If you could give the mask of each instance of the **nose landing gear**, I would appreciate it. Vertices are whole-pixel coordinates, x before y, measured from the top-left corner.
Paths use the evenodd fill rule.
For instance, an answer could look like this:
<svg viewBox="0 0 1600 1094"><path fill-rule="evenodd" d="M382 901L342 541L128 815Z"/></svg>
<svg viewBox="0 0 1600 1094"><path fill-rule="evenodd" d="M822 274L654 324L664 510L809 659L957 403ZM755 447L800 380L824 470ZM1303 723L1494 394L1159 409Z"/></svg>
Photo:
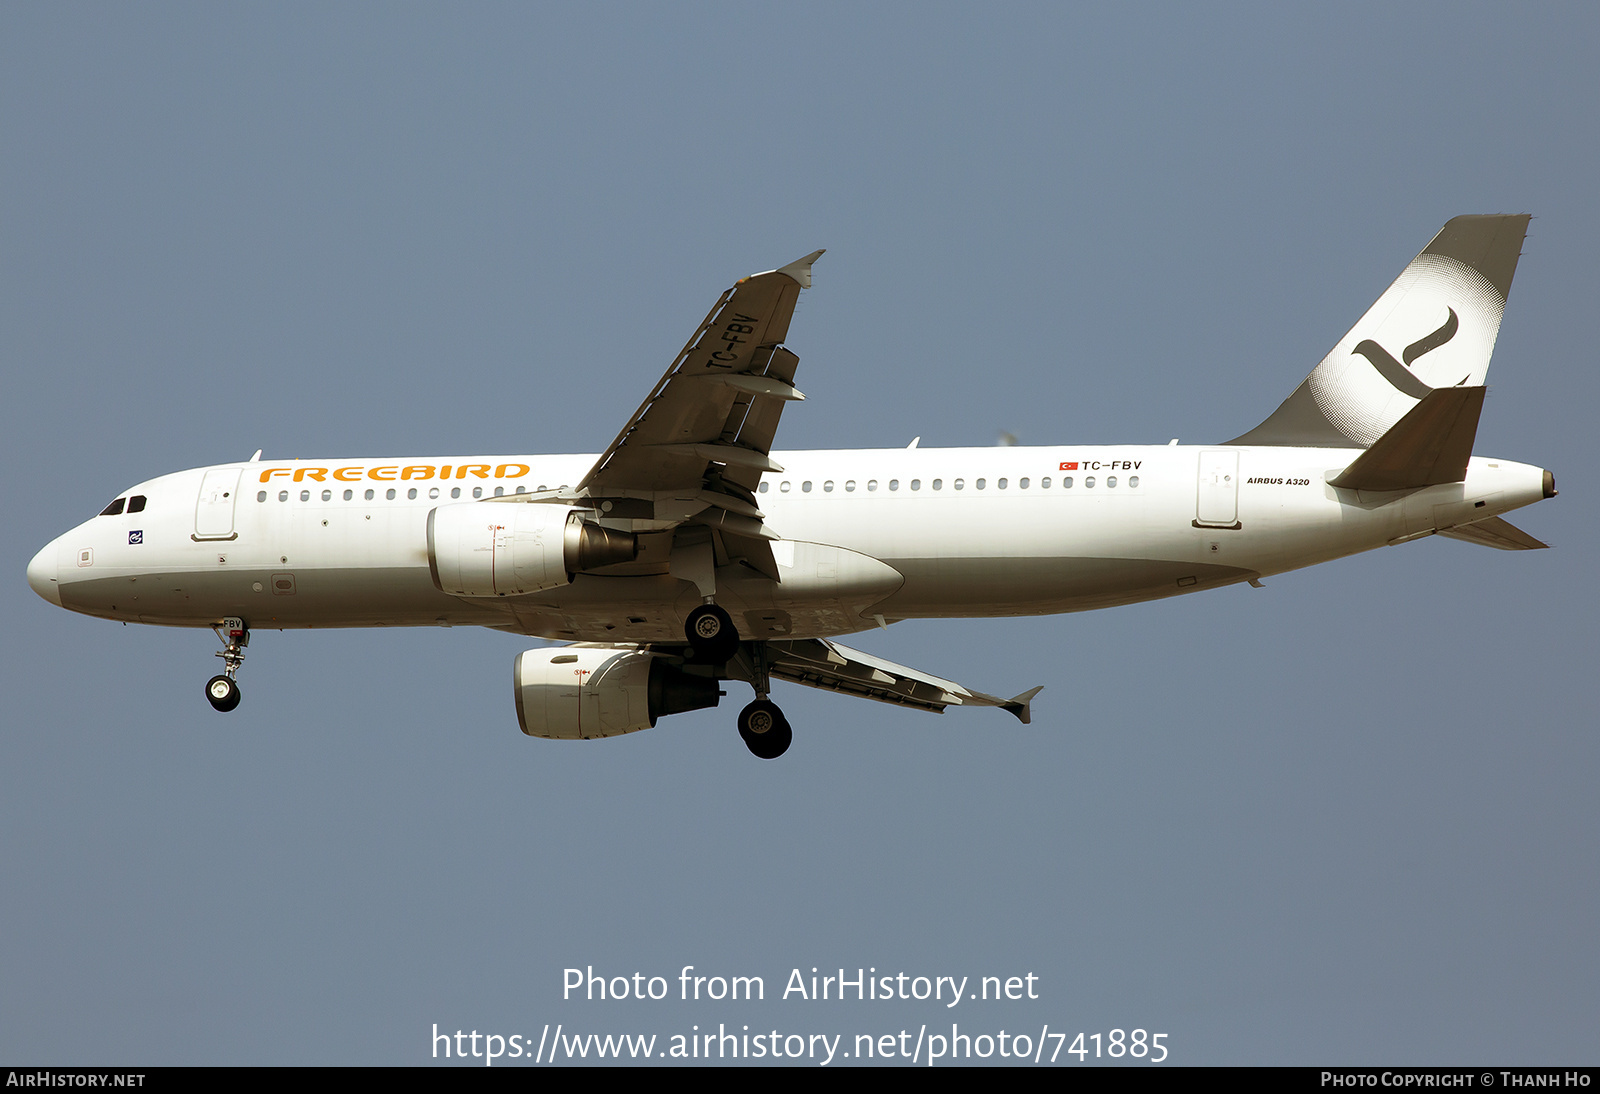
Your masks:
<svg viewBox="0 0 1600 1094"><path fill-rule="evenodd" d="M245 656L243 650L249 643L249 632L242 618L228 617L212 628L225 647L214 655L224 659L224 672L212 677L207 683L205 689L207 699L218 712L227 712L236 708L241 700L241 692L234 678Z"/></svg>
<svg viewBox="0 0 1600 1094"><path fill-rule="evenodd" d="M232 711L241 701L241 692L236 682L228 676L219 674L207 681L206 690L207 697L214 709L220 712Z"/></svg>

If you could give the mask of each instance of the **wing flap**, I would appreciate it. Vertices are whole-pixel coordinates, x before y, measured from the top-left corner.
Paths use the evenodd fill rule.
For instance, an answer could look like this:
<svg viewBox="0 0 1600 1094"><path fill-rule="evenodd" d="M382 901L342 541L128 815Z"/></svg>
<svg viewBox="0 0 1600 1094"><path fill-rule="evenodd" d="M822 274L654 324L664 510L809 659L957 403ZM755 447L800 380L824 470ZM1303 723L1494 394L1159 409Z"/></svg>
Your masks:
<svg viewBox="0 0 1600 1094"><path fill-rule="evenodd" d="M1031 719L1030 701L1042 689L1037 687L1010 700L971 690L957 683L822 639L767 642L768 668L772 676L809 686L941 714L948 705L997 707L1006 710L1026 725Z"/></svg>

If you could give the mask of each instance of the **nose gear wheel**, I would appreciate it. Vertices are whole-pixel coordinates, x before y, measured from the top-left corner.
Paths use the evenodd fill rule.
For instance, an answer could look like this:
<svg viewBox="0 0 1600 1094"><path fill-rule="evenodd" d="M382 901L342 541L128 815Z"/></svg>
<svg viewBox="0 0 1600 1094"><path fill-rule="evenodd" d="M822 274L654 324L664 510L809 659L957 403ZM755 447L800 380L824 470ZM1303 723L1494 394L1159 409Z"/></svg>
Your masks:
<svg viewBox="0 0 1600 1094"><path fill-rule="evenodd" d="M206 690L207 699L218 712L228 712L237 707L241 699L241 692L236 682L228 676L219 674L207 681Z"/></svg>
<svg viewBox="0 0 1600 1094"><path fill-rule="evenodd" d="M224 660L224 671L210 679L205 686L206 696L213 708L220 712L227 712L236 708L241 700L241 693L235 677L245 657L243 650L249 644L249 631L243 620L236 617L228 617L212 628L224 645L224 649L214 655Z"/></svg>

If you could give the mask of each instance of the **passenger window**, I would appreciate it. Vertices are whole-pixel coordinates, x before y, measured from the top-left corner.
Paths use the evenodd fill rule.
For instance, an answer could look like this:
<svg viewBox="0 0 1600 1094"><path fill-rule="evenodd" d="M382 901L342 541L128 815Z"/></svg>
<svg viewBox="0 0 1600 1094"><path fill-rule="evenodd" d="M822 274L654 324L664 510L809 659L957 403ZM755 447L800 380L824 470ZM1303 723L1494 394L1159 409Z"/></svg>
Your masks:
<svg viewBox="0 0 1600 1094"><path fill-rule="evenodd" d="M889 489L892 491L898 491L899 487L899 480L895 479L889 481Z"/></svg>
<svg viewBox="0 0 1600 1094"><path fill-rule="evenodd" d="M758 487L758 493L767 493L769 490L769 481L763 480Z"/></svg>
<svg viewBox="0 0 1600 1094"><path fill-rule="evenodd" d="M473 498L477 499L482 497L482 487L474 487L472 493Z"/></svg>
<svg viewBox="0 0 1600 1094"><path fill-rule="evenodd" d="M1138 488L1140 480L1138 475L1129 477L1128 484L1129 488Z"/></svg>
<svg viewBox="0 0 1600 1094"><path fill-rule="evenodd" d="M1086 476L1084 480L1084 489L1092 489L1095 485L1095 480L1094 476Z"/></svg>
<svg viewBox="0 0 1600 1094"><path fill-rule="evenodd" d="M525 494L527 491L525 486L519 485L514 492L517 494ZM540 486L539 489L543 490L544 486ZM414 491L412 496L415 496Z"/></svg>
<svg viewBox="0 0 1600 1094"><path fill-rule="evenodd" d="M780 492L789 493L791 489L791 484L787 481L780 482Z"/></svg>
<svg viewBox="0 0 1600 1094"><path fill-rule="evenodd" d="M375 490L370 488L365 490L364 495L364 500L370 501L375 499Z"/></svg>
<svg viewBox="0 0 1600 1094"><path fill-rule="evenodd" d="M494 492L494 496L499 497L504 495L504 487L496 487ZM391 490L391 497L393 496L393 492Z"/></svg>
<svg viewBox="0 0 1600 1094"><path fill-rule="evenodd" d="M258 502L265 502L267 499L267 491L258 491L257 498Z"/></svg>
<svg viewBox="0 0 1600 1094"><path fill-rule="evenodd" d="M325 502L332 500L332 491L326 489L321 492L321 500Z"/></svg>
<svg viewBox="0 0 1600 1094"><path fill-rule="evenodd" d="M437 499L440 495L440 491L438 487L434 487L429 490L429 499Z"/></svg>
<svg viewBox="0 0 1600 1094"><path fill-rule="evenodd" d="M1025 490L1029 488L1029 478L1025 477L1019 480L1019 489ZM1048 480L1045 480L1045 485L1048 486ZM1002 481L1002 489L1003 487L1003 479Z"/></svg>
<svg viewBox="0 0 1600 1094"><path fill-rule="evenodd" d="M1007 487L1008 481L1006 478L997 479L997 488L1004 491ZM980 488L981 486L981 479L980 481Z"/></svg>
<svg viewBox="0 0 1600 1094"><path fill-rule="evenodd" d="M107 506L99 515L108 515L113 516L122 514L127 500L123 498L118 498Z"/></svg>
<svg viewBox="0 0 1600 1094"><path fill-rule="evenodd" d="M397 492L395 488L390 488L386 490L386 500L395 500L397 496Z"/></svg>
<svg viewBox="0 0 1600 1094"><path fill-rule="evenodd" d="M932 489L937 491L942 489L942 479L937 479L937 478L932 481Z"/></svg>
<svg viewBox="0 0 1600 1094"><path fill-rule="evenodd" d="M961 490L964 488L964 479L958 478L953 482L954 489Z"/></svg>
<svg viewBox="0 0 1600 1094"><path fill-rule="evenodd" d="M347 488L343 493L343 500L348 501L353 500L353 490Z"/></svg>
<svg viewBox="0 0 1600 1094"><path fill-rule="evenodd" d="M812 483L809 479L802 483L802 492L811 492L812 488Z"/></svg>
<svg viewBox="0 0 1600 1094"><path fill-rule="evenodd" d="M138 513L144 510L146 503L146 497L142 495L136 495L129 498L126 513L133 514Z"/></svg>
<svg viewBox="0 0 1600 1094"><path fill-rule="evenodd" d="M1107 488L1115 488L1117 485L1117 478L1114 476L1108 476L1106 482Z"/></svg>
<svg viewBox="0 0 1600 1094"><path fill-rule="evenodd" d="M287 490L280 490L278 497L279 502L287 502L289 495Z"/></svg>
<svg viewBox="0 0 1600 1094"><path fill-rule="evenodd" d="M874 479L875 480L869 480L867 484L867 490L870 492L875 492L878 488L878 481Z"/></svg>
<svg viewBox="0 0 1600 1094"><path fill-rule="evenodd" d="M921 481L918 479L913 479L910 483L910 489L913 491L919 491L921 487Z"/></svg>
<svg viewBox="0 0 1600 1094"><path fill-rule="evenodd" d="M848 480L845 484L845 488L846 492L854 492L856 489L856 482L853 480Z"/></svg>
<svg viewBox="0 0 1600 1094"><path fill-rule="evenodd" d="M415 500L418 496L418 489L413 487L408 490L407 496L408 500Z"/></svg>
<svg viewBox="0 0 1600 1094"><path fill-rule="evenodd" d="M459 499L461 492L461 487L453 487L450 495L452 499Z"/></svg>
<svg viewBox="0 0 1600 1094"><path fill-rule="evenodd" d="M834 484L832 480L826 480L823 486L824 492L832 492L834 489Z"/></svg>

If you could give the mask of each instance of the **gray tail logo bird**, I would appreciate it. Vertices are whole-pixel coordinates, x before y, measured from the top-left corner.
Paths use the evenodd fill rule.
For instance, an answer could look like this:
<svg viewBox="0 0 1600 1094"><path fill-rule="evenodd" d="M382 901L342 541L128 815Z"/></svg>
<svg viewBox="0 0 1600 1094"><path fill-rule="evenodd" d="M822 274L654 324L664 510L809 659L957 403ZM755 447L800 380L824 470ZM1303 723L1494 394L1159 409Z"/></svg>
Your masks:
<svg viewBox="0 0 1600 1094"><path fill-rule="evenodd" d="M1365 356L1376 370L1398 390L1407 395L1419 400L1434 389L1423 383L1409 368L1413 361L1425 354L1449 342L1457 332L1459 323L1457 315L1451 307L1446 321L1441 327L1408 346L1403 352L1403 365L1371 338L1360 342L1351 353ZM1469 377L1464 376L1455 386L1463 385Z"/></svg>

